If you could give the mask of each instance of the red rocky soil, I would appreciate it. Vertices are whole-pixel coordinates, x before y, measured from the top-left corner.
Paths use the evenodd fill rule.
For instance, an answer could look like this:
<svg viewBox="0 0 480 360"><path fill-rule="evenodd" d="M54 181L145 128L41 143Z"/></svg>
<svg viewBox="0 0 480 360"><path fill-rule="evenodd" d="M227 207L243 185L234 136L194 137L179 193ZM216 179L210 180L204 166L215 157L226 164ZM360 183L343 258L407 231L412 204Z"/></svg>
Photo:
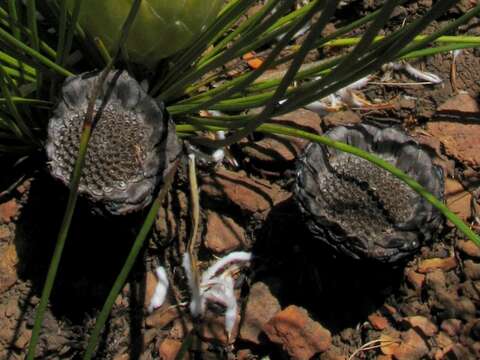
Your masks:
<svg viewBox="0 0 480 360"><path fill-rule="evenodd" d="M225 335L221 308L210 307L201 323L193 323L183 303L189 299L183 271L179 267L190 229L188 186L183 168L168 198L168 206L160 211L153 235L125 287L117 299L98 353L99 359L174 359L191 330L196 329L189 358L258 359L268 356L272 359L315 359L328 360L373 359L389 360L452 359L480 359L480 249L447 223L438 239L424 246L408 263L392 268L356 262L342 257L311 239L292 201L290 192L295 159L306 145L304 141L292 141L283 137L259 135L231 147L231 152L240 165L238 169L228 164L198 169L202 210L200 258L202 268L215 257L237 250L253 251L254 259L249 270L236 276L239 311L232 338ZM445 200L449 207L475 230L480 232L480 115L478 98L480 90L479 51L464 51L457 60L456 82L450 78L451 55L439 55L418 64L444 78L443 84L411 87L370 85L361 92L370 100L390 101L393 105L389 110L349 109L323 117L304 109L284 116L277 121L320 133L335 125L368 121L401 125L435 155L435 161L443 167L446 179ZM30 339L35 311L65 204L66 192L41 172L37 172L10 193L0 195L0 359L22 359ZM66 248L52 300L45 319L38 351L40 359L76 359L82 352L98 311L126 255L141 221L141 215L123 219L103 219L91 214L85 204L80 203ZM157 281L152 269L160 264L166 265L172 286L166 303L149 315L147 307ZM470 31L478 34L478 24L471 23ZM395 80L404 81L406 77L397 74ZM421 1L418 6L428 6L429 1ZM370 2L365 0L364 8L369 10ZM416 10L409 7L404 15ZM459 6L470 6L468 0Z"/></svg>

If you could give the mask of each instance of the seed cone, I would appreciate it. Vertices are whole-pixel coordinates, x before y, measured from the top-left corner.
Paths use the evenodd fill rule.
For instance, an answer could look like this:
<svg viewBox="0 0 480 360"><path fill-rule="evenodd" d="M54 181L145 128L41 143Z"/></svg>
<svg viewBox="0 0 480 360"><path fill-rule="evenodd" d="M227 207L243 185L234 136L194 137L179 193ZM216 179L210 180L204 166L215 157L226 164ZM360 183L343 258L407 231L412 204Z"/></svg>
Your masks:
<svg viewBox="0 0 480 360"><path fill-rule="evenodd" d="M104 84L102 93L96 101L95 110L96 118L87 150L86 159L78 191L92 201L97 209L115 214L123 214L142 209L150 203L156 187L180 153L181 148L176 136L174 126L165 114L163 105L156 102L144 91L138 83L125 72L119 71L110 71ZM78 76L69 77L63 85L60 100L49 123L46 149L51 174L68 186L78 153L80 138L90 96L92 96L99 74L88 73Z"/></svg>
<svg viewBox="0 0 480 360"><path fill-rule="evenodd" d="M429 203L404 183L388 172L361 158L317 144L311 144L299 160L297 166L297 175L294 190L295 198L313 236L337 250L357 259L374 259L387 263L395 262L415 252L424 241L431 239L442 223L440 213ZM344 142L375 154L399 168L417 181L438 198L443 198L444 186L442 170L432 163L431 157L410 137L402 131L391 128L382 129L367 124L349 127L343 126L337 127L326 133L332 139Z"/></svg>

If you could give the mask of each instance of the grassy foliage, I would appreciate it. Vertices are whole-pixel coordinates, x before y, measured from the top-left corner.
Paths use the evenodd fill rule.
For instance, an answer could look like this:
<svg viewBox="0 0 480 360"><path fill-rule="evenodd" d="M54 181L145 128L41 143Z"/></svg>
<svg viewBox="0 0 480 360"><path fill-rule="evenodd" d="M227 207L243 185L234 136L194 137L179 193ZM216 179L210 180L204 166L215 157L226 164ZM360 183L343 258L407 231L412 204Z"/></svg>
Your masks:
<svg viewBox="0 0 480 360"><path fill-rule="evenodd" d="M185 50L166 60L160 61L154 73L121 57L123 46L142 0L134 1L115 50L110 55L99 38L92 38L79 26L77 21L82 1L75 0L72 13L67 11L66 0L38 2L29 0L24 3L10 0L0 5L0 156L23 156L31 154L43 146L46 125L59 85L65 77L102 66L105 74L114 65L127 68L140 80L147 78L151 95L164 102L176 121L178 133L206 146L222 147L236 142L255 131L299 137L325 144L361 157L390 172L405 182L434 205L468 237L480 246L480 238L442 203L399 169L371 154L315 134L268 123L271 118L292 111L324 97L377 70L387 62L431 55L440 52L480 46L480 38L468 36L451 36L455 29L480 13L480 4L430 35L421 35L428 25L444 14L457 1L439 0L426 13L385 36L379 36L396 7L405 2L401 0L388 0L380 9L341 27L327 37L321 35L336 11L337 2L315 0L293 11L295 1L268 0L255 15L245 19L244 14L257 0L230 0L210 26ZM37 315L27 358L33 359L43 317L66 239L78 192L78 184L90 135L93 108L90 107L84 126L82 143L73 176L69 201ZM123 269L113 287L90 339L85 360L93 355L100 333L116 296L123 285L160 207L165 188L154 202ZM248 70L233 79L224 74L223 65L250 51L258 50L267 45L271 47L271 51L258 69ZM326 47L345 47L344 55L325 59L315 64L304 64L308 53ZM264 72L282 64L288 64L288 69L282 78L258 80ZM210 140L199 136L199 130L226 130L232 132L223 140ZM210 118L198 117L198 110L220 109L231 113ZM300 45L292 45L291 37L308 27L305 41ZM245 109L264 107L258 115L244 114ZM57 28L56 36L43 36L47 27ZM348 37L351 31L362 32L363 37ZM43 15L56 14L42 20L37 11Z"/></svg>

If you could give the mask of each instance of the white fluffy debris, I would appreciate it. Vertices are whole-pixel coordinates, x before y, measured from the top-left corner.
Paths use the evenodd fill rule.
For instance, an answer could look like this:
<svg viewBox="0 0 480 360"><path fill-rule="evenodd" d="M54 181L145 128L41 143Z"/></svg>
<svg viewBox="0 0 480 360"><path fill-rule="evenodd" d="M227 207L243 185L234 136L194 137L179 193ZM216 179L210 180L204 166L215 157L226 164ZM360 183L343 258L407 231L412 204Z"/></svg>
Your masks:
<svg viewBox="0 0 480 360"><path fill-rule="evenodd" d="M202 275L200 280L200 284L196 285L191 265L191 260L187 252L183 255L182 265L185 270L192 297L189 308L192 315L196 317L204 315L207 302L215 302L225 307L225 327L228 337L231 336L237 315L237 303L234 290L234 281L230 272L238 266L250 262L252 257L251 253L239 251L228 254L218 260L207 269Z"/></svg>
<svg viewBox="0 0 480 360"><path fill-rule="evenodd" d="M390 68L394 70L404 70L409 74L417 79L425 81L432 84L438 84L444 81L438 75L428 72L417 69L411 65L407 63L403 62L397 63L391 63L387 64L386 68Z"/></svg>
<svg viewBox="0 0 480 360"><path fill-rule="evenodd" d="M243 263L251 261L251 253L241 251L237 251L229 254L223 257L218 260L213 264L203 273L202 278L202 283L208 283L210 280L215 278L215 276L219 274L221 270L226 270L231 264L238 263Z"/></svg>
<svg viewBox="0 0 480 360"><path fill-rule="evenodd" d="M313 102L305 106L306 109L319 113L320 115L324 115L330 112L338 111L346 105L356 107L360 107L364 105L354 93L355 90L358 90L364 87L371 81L372 77L373 76L369 75L350 84L334 93L326 97L319 100Z"/></svg>
<svg viewBox="0 0 480 360"><path fill-rule="evenodd" d="M196 146L187 143L187 149L190 154L195 154L200 162L204 164L211 164L209 163L219 164L223 162L226 154L226 149L222 148L217 149L212 152L208 151L204 151ZM216 131L215 134L215 139L220 140L225 140L225 131ZM216 116L218 112L213 111L209 111L210 114ZM238 164L235 165L238 166Z"/></svg>
<svg viewBox="0 0 480 360"><path fill-rule="evenodd" d="M165 301L169 286L169 282L165 268L160 266L155 269L155 271L158 281L148 307L148 311L151 312L156 309L163 305Z"/></svg>

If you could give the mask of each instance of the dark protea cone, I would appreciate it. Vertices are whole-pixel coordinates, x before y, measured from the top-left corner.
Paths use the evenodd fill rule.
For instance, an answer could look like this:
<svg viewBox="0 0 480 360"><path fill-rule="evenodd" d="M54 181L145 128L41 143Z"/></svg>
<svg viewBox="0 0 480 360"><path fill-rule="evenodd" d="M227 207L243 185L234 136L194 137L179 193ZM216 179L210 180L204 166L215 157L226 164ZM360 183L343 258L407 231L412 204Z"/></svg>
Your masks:
<svg viewBox="0 0 480 360"><path fill-rule="evenodd" d="M298 162L296 183L294 189L295 198L314 237L328 244L338 251L358 259L374 259L384 262L394 262L413 253L438 230L441 224L441 216L434 207L401 181L386 171L356 156L317 144L311 144ZM391 128L381 129L367 124L349 127L337 127L326 133L332 139L344 142L375 154L399 168L417 181L438 198L443 198L444 187L442 170L433 164L429 155L410 137L402 131Z"/></svg>
<svg viewBox="0 0 480 360"><path fill-rule="evenodd" d="M176 136L174 126L165 114L163 106L154 101L127 72L111 71L103 85L103 90L96 102L95 112L99 111L100 116L94 126L87 151L86 160L79 187L79 192L87 197L101 210L105 209L112 214L123 214L142 209L151 202L156 187L180 153L181 147ZM79 143L88 103L99 75L90 73L67 78L63 86L59 103L49 123L46 148L49 161L49 168L52 175L68 186L79 148Z"/></svg>

